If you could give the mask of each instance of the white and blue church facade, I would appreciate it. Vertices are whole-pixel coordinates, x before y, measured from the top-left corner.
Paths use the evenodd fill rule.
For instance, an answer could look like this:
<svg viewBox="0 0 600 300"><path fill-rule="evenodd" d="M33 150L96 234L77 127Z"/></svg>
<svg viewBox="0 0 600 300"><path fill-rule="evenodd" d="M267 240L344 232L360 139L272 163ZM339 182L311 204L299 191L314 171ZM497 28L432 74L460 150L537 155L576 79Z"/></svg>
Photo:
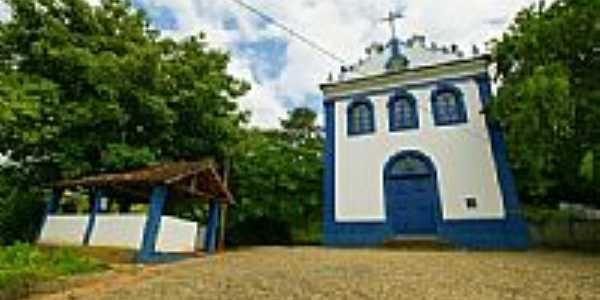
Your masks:
<svg viewBox="0 0 600 300"><path fill-rule="evenodd" d="M486 119L484 109L492 94L488 57L477 55L466 59L458 50L425 45L425 37L418 36L404 41L394 38L386 45L373 45L367 49L368 58L355 65L343 68L338 78L321 85L324 96L326 139L323 214L324 244L331 246L375 246L400 236L431 236L462 247L481 249L524 249L528 247L527 225L520 212L519 201L500 127Z"/></svg>

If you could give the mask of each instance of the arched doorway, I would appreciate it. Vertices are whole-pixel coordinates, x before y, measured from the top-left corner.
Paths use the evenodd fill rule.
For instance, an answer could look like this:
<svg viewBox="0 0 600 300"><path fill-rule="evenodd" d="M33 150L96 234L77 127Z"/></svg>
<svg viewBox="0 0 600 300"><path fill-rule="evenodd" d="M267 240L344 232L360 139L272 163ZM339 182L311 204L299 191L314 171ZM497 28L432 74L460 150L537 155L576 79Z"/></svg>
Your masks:
<svg viewBox="0 0 600 300"><path fill-rule="evenodd" d="M397 154L389 160L384 169L384 186L386 206L386 216L389 224L394 234L437 234L438 203L439 199L435 167L428 157L417 151L408 151Z"/></svg>

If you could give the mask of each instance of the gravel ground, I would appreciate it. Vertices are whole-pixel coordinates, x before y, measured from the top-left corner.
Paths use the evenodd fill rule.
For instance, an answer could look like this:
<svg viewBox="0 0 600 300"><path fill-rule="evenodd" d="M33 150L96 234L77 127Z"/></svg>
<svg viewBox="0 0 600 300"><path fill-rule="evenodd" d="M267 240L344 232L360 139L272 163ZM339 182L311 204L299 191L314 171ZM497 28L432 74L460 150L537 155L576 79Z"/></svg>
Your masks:
<svg viewBox="0 0 600 300"><path fill-rule="evenodd" d="M478 299L600 299L600 256L588 256L570 253L530 252L523 253L401 250L394 249L386 250L379 249L347 250L306 247L294 248L272 247L260 247L229 252L220 256L192 259L174 264L143 268L136 271L113 272L95 280L93 284L60 294L42 297L42 299L85 299L104 300L123 299L134 300L171 299L176 300L199 299L429 299Z"/></svg>

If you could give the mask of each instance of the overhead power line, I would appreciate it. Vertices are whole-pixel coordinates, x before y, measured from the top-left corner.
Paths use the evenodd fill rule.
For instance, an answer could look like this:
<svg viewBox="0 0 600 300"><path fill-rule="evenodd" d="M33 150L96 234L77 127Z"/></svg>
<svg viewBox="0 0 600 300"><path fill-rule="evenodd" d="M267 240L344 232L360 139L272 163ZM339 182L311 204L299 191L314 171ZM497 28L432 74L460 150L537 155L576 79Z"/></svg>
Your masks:
<svg viewBox="0 0 600 300"><path fill-rule="evenodd" d="M343 64L345 64L346 60L321 46L317 43L313 41L306 36L296 31L290 27L283 23L277 20L273 17L263 12L259 9L255 7L248 4L241 0L230 0L232 1L256 15L262 19L278 27L304 43L325 55L334 60Z"/></svg>

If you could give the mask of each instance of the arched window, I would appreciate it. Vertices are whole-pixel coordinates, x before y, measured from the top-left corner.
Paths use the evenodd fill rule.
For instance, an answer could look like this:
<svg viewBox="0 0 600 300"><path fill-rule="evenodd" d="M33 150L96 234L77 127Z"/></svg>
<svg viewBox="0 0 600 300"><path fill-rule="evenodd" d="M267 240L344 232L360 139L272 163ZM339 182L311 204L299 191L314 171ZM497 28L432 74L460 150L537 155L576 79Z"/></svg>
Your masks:
<svg viewBox="0 0 600 300"><path fill-rule="evenodd" d="M389 125L390 131L398 131L406 129L413 129L419 127L418 114L415 97L404 91L397 91L390 99L388 103L389 119Z"/></svg>
<svg viewBox="0 0 600 300"><path fill-rule="evenodd" d="M373 104L366 98L355 101L349 105L347 113L348 119L348 135L357 135L371 133L375 131L374 117Z"/></svg>
<svg viewBox="0 0 600 300"><path fill-rule="evenodd" d="M413 156L409 155L396 160L389 168L387 172L387 176L392 177L422 176L430 175L430 168L423 159Z"/></svg>
<svg viewBox="0 0 600 300"><path fill-rule="evenodd" d="M432 94L432 105L435 124L439 126L463 123L467 123L467 115L462 92L456 87L448 85L442 85L435 90Z"/></svg>

